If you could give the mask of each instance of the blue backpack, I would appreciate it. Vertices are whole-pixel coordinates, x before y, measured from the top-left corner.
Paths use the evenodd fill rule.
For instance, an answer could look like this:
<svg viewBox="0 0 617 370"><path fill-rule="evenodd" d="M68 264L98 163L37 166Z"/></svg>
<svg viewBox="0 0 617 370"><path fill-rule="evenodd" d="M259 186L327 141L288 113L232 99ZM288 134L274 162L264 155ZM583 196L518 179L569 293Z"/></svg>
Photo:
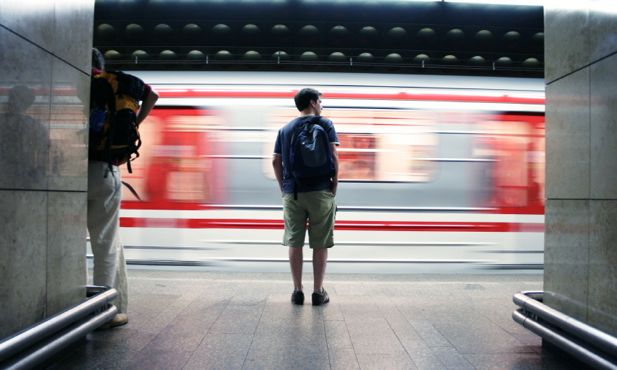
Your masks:
<svg viewBox="0 0 617 370"><path fill-rule="evenodd" d="M319 122L321 117L315 117L315 119L304 122L300 124L295 128L291 141L291 147L289 161L291 173L295 179L297 189L297 183L316 178L333 176L335 172L333 157L327 132Z"/></svg>

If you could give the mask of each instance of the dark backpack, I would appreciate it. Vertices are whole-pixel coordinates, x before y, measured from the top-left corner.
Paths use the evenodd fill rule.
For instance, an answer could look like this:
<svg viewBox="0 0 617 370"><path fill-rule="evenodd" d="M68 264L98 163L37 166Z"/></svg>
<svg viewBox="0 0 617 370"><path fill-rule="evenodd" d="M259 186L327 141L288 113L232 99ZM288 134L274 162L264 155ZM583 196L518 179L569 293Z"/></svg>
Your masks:
<svg viewBox="0 0 617 370"><path fill-rule="evenodd" d="M89 151L89 158L106 162L110 165L120 165L127 163L128 172L132 174L131 161L139 157L139 149L141 145L141 141L136 120L139 107L139 100L144 96L145 86L142 80L134 76L117 71L101 73L92 77L91 82L91 105L89 121L90 130Z"/></svg>
<svg viewBox="0 0 617 370"><path fill-rule="evenodd" d="M316 117L315 119L306 121L297 125L292 135L289 162L289 167L292 175L296 182L296 192L298 183L309 181L313 179L333 176L335 172L334 161L327 132L320 123L320 117Z"/></svg>

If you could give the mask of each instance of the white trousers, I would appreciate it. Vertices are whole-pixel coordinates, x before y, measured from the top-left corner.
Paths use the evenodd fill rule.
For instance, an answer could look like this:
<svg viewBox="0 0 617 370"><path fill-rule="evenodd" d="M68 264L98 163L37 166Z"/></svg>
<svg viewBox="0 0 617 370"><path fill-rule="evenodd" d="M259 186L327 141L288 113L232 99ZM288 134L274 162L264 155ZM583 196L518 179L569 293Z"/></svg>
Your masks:
<svg viewBox="0 0 617 370"><path fill-rule="evenodd" d="M115 288L118 292L118 297L112 302L118 309L119 313L126 313L128 305L128 289L126 275L126 266L123 251L123 246L120 240L119 229L119 214L121 198L121 181L120 172L117 166L113 166L110 173L108 163L98 161L89 161L88 172L88 206L87 223L94 260L93 273L93 285L105 285Z"/></svg>

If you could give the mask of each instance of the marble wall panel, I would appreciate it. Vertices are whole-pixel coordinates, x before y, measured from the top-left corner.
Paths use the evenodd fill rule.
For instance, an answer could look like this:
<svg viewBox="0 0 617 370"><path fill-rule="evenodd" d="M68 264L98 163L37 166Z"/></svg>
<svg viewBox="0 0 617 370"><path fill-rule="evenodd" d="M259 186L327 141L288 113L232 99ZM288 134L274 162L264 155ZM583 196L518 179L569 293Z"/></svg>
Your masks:
<svg viewBox="0 0 617 370"><path fill-rule="evenodd" d="M47 239L47 192L37 191L12 191L0 190L0 224L2 228L0 235L0 250L2 254L0 261L0 322L0 339L43 319L45 313L46 295L46 265L47 253L46 249Z"/></svg>
<svg viewBox="0 0 617 370"><path fill-rule="evenodd" d="M8 31L0 27L0 50L12 50L0 59L0 85L7 88L0 96L0 174L0 189L46 189L49 153L50 88L51 64L52 60L50 55L28 42Z"/></svg>
<svg viewBox="0 0 617 370"><path fill-rule="evenodd" d="M47 315L52 315L61 311L69 306L77 304L85 299L86 269L86 263L85 259L86 253L86 192L50 192L48 198L48 225L47 292Z"/></svg>
<svg viewBox="0 0 617 370"><path fill-rule="evenodd" d="M84 107L88 106L90 61L94 0L34 0L24 1L0 0L0 137L0 226L0 250L3 256L0 262L0 320L0 339L43 320L47 316L68 308L85 298L86 181L87 176L86 115Z"/></svg>
<svg viewBox="0 0 617 370"><path fill-rule="evenodd" d="M588 25L588 6L589 0L574 1L548 2L545 7L545 80L549 83L588 64L590 51Z"/></svg>
<svg viewBox="0 0 617 370"><path fill-rule="evenodd" d="M588 323L613 336L617 336L617 312L615 308L617 300L617 199L607 201L591 201L591 232L590 236L589 297Z"/></svg>
<svg viewBox="0 0 617 370"><path fill-rule="evenodd" d="M86 120L89 103L89 87L90 79L88 75L58 59L54 59L52 81L52 99L50 125L50 152L48 189L57 190L87 190L87 145L88 133Z"/></svg>
<svg viewBox="0 0 617 370"><path fill-rule="evenodd" d="M590 130L589 117L589 69L584 69L546 86L546 93L547 98L546 113L546 198L551 199L580 199L589 197L590 154L589 141Z"/></svg>
<svg viewBox="0 0 617 370"><path fill-rule="evenodd" d="M94 0L65 0L61 1L56 1L55 12L55 31L54 43L52 47L52 52L80 70L90 74L91 66L91 51L93 40L94 8Z"/></svg>
<svg viewBox="0 0 617 370"><path fill-rule="evenodd" d="M591 167L590 171L591 177L590 185L591 199L617 199L617 103L617 88L617 54L593 64L590 68L591 72L590 76L591 82L590 92L591 96L590 118L591 148Z"/></svg>
<svg viewBox="0 0 617 370"><path fill-rule="evenodd" d="M0 0L0 24L36 44L46 50L51 50L52 44L54 39L55 19L55 5L56 1L42 0L29 0L25 1L13 0Z"/></svg>
<svg viewBox="0 0 617 370"><path fill-rule="evenodd" d="M560 6L566 10L554 11L555 4L545 8L545 26L547 33L546 57L547 63L547 190L544 287L546 304L612 335L617 335L617 315L614 310L617 299L617 200L617 107L617 94L614 87L617 82L617 55L610 55L617 51L617 4L612 0L588 0ZM579 43L586 37L589 41L588 50ZM588 62L583 61L583 52L589 53ZM589 8L585 19L583 7ZM572 178L577 173L580 179ZM588 192L584 191L586 181Z"/></svg>
<svg viewBox="0 0 617 370"><path fill-rule="evenodd" d="M605 57L617 51L617 3L613 0L591 0L589 4L589 30L590 52L590 57L592 61L596 61L601 58Z"/></svg>
<svg viewBox="0 0 617 370"><path fill-rule="evenodd" d="M545 304L575 318L586 321L589 274L589 200L554 200L548 199L546 209L546 220L544 278Z"/></svg>

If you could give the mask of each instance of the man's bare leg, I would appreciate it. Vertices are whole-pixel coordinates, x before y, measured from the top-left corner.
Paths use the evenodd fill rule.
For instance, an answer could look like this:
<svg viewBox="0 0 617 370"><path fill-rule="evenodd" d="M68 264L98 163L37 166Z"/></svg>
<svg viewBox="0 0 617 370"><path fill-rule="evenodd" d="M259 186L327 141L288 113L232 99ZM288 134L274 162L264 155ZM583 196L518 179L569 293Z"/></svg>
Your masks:
<svg viewBox="0 0 617 370"><path fill-rule="evenodd" d="M326 268L328 253L328 248L314 248L313 251L313 263L314 285L314 292L321 293Z"/></svg>
<svg viewBox="0 0 617 370"><path fill-rule="evenodd" d="M293 281L295 290L302 290L302 278L303 256L303 248L299 247L289 247L289 258L292 276Z"/></svg>

